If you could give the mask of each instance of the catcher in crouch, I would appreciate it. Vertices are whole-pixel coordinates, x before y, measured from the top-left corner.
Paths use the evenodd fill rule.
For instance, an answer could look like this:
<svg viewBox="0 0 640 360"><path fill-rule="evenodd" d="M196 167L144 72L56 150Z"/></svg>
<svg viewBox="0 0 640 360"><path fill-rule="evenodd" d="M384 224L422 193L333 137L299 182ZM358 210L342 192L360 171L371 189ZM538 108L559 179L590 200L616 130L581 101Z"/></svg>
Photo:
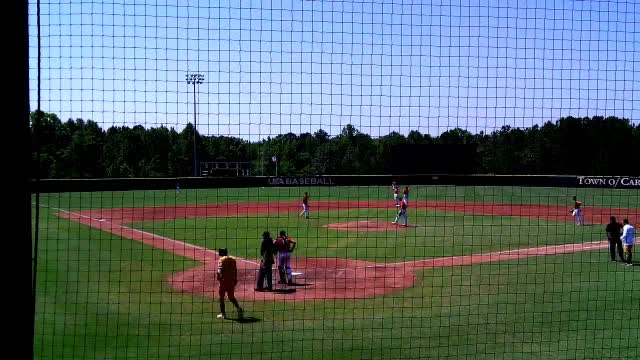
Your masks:
<svg viewBox="0 0 640 360"><path fill-rule="evenodd" d="M276 249L278 253L278 260L279 284L286 284L290 286L294 285L293 284L292 275L292 270L290 266L291 254L295 248L296 244L295 240L291 237L287 236L285 231L280 231L280 236L276 240L274 244Z"/></svg>

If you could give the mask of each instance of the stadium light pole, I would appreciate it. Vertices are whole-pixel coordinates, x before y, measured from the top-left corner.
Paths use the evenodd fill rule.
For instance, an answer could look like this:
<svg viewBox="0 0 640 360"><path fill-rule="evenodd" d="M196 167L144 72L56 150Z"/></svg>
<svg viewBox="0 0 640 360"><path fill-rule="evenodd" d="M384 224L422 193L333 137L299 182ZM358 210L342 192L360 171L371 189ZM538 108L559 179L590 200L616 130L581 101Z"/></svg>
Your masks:
<svg viewBox="0 0 640 360"><path fill-rule="evenodd" d="M201 84L204 82L204 74L195 73L189 74L189 72L186 76L186 80L188 84L193 84L194 108L194 119L193 130L194 164L194 177L198 177L198 164L197 141L197 114L196 85Z"/></svg>

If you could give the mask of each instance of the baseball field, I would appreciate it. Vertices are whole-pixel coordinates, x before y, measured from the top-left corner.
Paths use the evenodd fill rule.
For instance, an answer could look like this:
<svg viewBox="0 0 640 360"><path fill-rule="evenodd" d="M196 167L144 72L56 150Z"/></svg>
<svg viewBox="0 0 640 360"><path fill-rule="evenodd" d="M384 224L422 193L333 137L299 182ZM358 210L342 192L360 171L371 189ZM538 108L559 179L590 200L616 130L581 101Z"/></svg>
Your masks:
<svg viewBox="0 0 640 360"><path fill-rule="evenodd" d="M389 186L373 187L312 187L147 191L40 194L40 208L35 351L37 358L63 359L170 358L316 359L469 358L530 359L635 358L640 351L640 266L627 267L610 261L604 228L611 215L640 225L640 191L631 190L507 187L411 186L407 228L391 224L396 214ZM298 242L292 262L296 285L292 293L254 292L261 235L267 229L275 236L283 229ZM216 249L225 247L238 258L240 280L235 294L246 312L242 322L229 310L230 320L217 319ZM571 215L572 195L584 202L584 226L576 226ZM303 192L310 192L310 220L299 217Z"/></svg>

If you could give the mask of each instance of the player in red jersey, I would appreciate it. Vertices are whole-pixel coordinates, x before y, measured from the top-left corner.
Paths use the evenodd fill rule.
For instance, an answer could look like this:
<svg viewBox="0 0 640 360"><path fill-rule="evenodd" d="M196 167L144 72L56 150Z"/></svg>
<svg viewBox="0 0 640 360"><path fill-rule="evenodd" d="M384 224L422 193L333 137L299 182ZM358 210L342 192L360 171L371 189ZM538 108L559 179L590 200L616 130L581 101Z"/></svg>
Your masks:
<svg viewBox="0 0 640 360"><path fill-rule="evenodd" d="M394 203L396 207L400 206L399 201L399 191L398 187L394 187L393 189L393 193Z"/></svg>
<svg viewBox="0 0 640 360"><path fill-rule="evenodd" d="M392 223L396 225L399 219L399 218L403 218L404 220L403 226L407 227L408 226L407 209L407 204L403 201L402 200L400 207L400 209L395 219Z"/></svg>
<svg viewBox="0 0 640 360"><path fill-rule="evenodd" d="M279 284L284 284L293 285L292 275L292 271L290 266L291 254L295 248L296 244L295 240L291 237L287 236L285 231L280 231L280 235L275 241L274 245L278 253L278 260Z"/></svg>
<svg viewBox="0 0 640 360"><path fill-rule="evenodd" d="M403 192L403 196L402 200L408 207L409 195L409 188L408 186L404 188Z"/></svg>
<svg viewBox="0 0 640 360"><path fill-rule="evenodd" d="M309 196L307 192L305 192L302 200L303 210L299 215L300 216L302 216L304 214L306 219L309 219Z"/></svg>
<svg viewBox="0 0 640 360"><path fill-rule="evenodd" d="M571 209L572 216L576 218L576 225L583 225L582 218L582 209L581 211L582 202L578 200L576 196L573 197L574 202L574 206L572 210Z"/></svg>

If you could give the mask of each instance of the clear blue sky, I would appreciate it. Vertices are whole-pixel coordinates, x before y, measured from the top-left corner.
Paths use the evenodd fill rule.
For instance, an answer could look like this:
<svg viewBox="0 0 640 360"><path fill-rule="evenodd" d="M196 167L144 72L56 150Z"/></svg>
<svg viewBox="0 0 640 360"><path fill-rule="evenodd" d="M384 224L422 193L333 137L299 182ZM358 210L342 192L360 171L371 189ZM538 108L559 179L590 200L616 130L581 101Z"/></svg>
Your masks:
<svg viewBox="0 0 640 360"><path fill-rule="evenodd" d="M42 3L42 110L57 113L62 119L75 118L93 119L104 127L141 124L149 128L164 125L180 130L193 119L193 88L185 83L186 72L202 72L207 79L198 89L198 129L202 134L238 136L252 140L287 132L313 132L321 127L334 136L348 122L374 137L396 131L406 134L414 129L436 135L455 126L473 131L489 131L503 125L529 126L564 116L621 116L640 124L640 1L502 0L367 1L251 0L182 1L154 0L112 0L107 2L74 0ZM36 109L36 6L30 3L31 108Z"/></svg>

